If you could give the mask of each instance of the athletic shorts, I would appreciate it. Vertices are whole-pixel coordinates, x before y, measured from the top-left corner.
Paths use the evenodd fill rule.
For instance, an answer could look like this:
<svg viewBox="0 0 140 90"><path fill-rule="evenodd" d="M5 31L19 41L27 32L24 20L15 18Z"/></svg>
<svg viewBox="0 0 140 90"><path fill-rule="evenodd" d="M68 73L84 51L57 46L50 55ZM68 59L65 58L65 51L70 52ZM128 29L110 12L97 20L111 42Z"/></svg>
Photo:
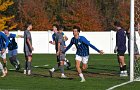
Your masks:
<svg viewBox="0 0 140 90"><path fill-rule="evenodd" d="M64 61L65 59L65 54L61 53L63 54L61 54L58 56L60 61Z"/></svg>
<svg viewBox="0 0 140 90"><path fill-rule="evenodd" d="M6 50L2 55L0 50L0 52L0 56L2 59L6 59Z"/></svg>
<svg viewBox="0 0 140 90"><path fill-rule="evenodd" d="M87 64L88 62L89 56L82 56L76 55L75 60L82 61L83 64Z"/></svg>
<svg viewBox="0 0 140 90"><path fill-rule="evenodd" d="M17 49L13 49L15 50L8 50L8 52L9 58L13 56L17 55Z"/></svg>
<svg viewBox="0 0 140 90"><path fill-rule="evenodd" d="M118 52L117 55L120 56L124 56L125 52L125 51L118 50L120 51L116 51Z"/></svg>
<svg viewBox="0 0 140 90"><path fill-rule="evenodd" d="M25 57L31 56L32 58L32 52L28 51L24 51Z"/></svg>

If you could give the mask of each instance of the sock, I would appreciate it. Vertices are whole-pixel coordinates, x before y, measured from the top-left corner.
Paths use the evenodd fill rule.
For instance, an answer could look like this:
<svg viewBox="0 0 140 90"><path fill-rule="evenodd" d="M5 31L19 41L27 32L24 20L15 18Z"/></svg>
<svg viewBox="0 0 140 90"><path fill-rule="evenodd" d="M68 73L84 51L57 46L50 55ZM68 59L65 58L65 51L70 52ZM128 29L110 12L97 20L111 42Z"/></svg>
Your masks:
<svg viewBox="0 0 140 90"><path fill-rule="evenodd" d="M25 68L23 69L27 70L28 66L27 68L27 61L25 61Z"/></svg>
<svg viewBox="0 0 140 90"><path fill-rule="evenodd" d="M18 59L16 59L17 65L21 64L20 63Z"/></svg>
<svg viewBox="0 0 140 90"><path fill-rule="evenodd" d="M6 68L7 64L6 66L6 63L3 63L3 68Z"/></svg>
<svg viewBox="0 0 140 90"><path fill-rule="evenodd" d="M27 65L28 63L28 70L31 70L31 62L28 61Z"/></svg>
<svg viewBox="0 0 140 90"><path fill-rule="evenodd" d="M126 65L125 65L122 67L124 72L125 70L126 72Z"/></svg>
<svg viewBox="0 0 140 90"><path fill-rule="evenodd" d="M61 73L64 73L64 65L61 65L60 68Z"/></svg>
<svg viewBox="0 0 140 90"><path fill-rule="evenodd" d="M84 77L82 73L81 73L78 75L82 78L80 79L84 79Z"/></svg>
<svg viewBox="0 0 140 90"><path fill-rule="evenodd" d="M120 67L120 71L123 71L123 67Z"/></svg>
<svg viewBox="0 0 140 90"><path fill-rule="evenodd" d="M66 61L64 61L64 64L67 68L68 65Z"/></svg>
<svg viewBox="0 0 140 90"><path fill-rule="evenodd" d="M3 70L3 66L1 62L0 63L0 69Z"/></svg>
<svg viewBox="0 0 140 90"><path fill-rule="evenodd" d="M59 68L60 64L60 62L58 63L53 67L55 70Z"/></svg>
<svg viewBox="0 0 140 90"><path fill-rule="evenodd" d="M16 66L15 62L11 59L10 58L10 63L15 67Z"/></svg>
<svg viewBox="0 0 140 90"><path fill-rule="evenodd" d="M52 68L51 71L54 72L55 70L55 68Z"/></svg>

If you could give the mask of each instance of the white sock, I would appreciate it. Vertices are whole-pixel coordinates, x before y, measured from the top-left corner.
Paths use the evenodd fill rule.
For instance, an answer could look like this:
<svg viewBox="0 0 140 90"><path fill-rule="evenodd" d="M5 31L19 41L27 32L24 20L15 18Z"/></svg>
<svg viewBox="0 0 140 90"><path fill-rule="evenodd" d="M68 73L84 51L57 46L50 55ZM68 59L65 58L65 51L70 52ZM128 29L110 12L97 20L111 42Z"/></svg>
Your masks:
<svg viewBox="0 0 140 90"><path fill-rule="evenodd" d="M64 73L60 74L63 76L64 76Z"/></svg>
<svg viewBox="0 0 140 90"><path fill-rule="evenodd" d="M0 61L0 69L3 70L3 66Z"/></svg>
<svg viewBox="0 0 140 90"><path fill-rule="evenodd" d="M50 70L53 72L56 70L53 68Z"/></svg>
<svg viewBox="0 0 140 90"><path fill-rule="evenodd" d="M80 79L84 79L84 77L82 73L81 73L78 75L82 78Z"/></svg>
<svg viewBox="0 0 140 90"><path fill-rule="evenodd" d="M67 66L68 66L67 62L65 61L64 60L64 65Z"/></svg>

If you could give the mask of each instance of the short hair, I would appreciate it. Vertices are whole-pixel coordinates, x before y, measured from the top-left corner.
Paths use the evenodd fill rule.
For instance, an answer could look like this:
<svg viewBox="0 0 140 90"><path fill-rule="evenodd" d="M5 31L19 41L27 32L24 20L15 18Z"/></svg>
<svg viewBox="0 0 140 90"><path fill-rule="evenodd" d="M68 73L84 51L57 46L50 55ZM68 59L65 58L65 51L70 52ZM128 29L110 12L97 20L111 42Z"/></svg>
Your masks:
<svg viewBox="0 0 140 90"><path fill-rule="evenodd" d="M77 29L78 32L80 32L80 27L78 26L73 26L73 29Z"/></svg>
<svg viewBox="0 0 140 90"><path fill-rule="evenodd" d="M121 23L119 21L115 21L114 24L114 26L121 27Z"/></svg>
<svg viewBox="0 0 140 90"><path fill-rule="evenodd" d="M31 25L33 24L31 22L27 22L29 23L26 23L25 28L27 28Z"/></svg>
<svg viewBox="0 0 140 90"><path fill-rule="evenodd" d="M7 27L2 30L4 31L5 30L9 31L9 27Z"/></svg>
<svg viewBox="0 0 140 90"><path fill-rule="evenodd" d="M57 30L59 30L59 26L60 25L56 24L51 25L57 28Z"/></svg>
<svg viewBox="0 0 140 90"><path fill-rule="evenodd" d="M58 32L60 30L64 30L65 28L65 26L61 25L59 25L59 27Z"/></svg>

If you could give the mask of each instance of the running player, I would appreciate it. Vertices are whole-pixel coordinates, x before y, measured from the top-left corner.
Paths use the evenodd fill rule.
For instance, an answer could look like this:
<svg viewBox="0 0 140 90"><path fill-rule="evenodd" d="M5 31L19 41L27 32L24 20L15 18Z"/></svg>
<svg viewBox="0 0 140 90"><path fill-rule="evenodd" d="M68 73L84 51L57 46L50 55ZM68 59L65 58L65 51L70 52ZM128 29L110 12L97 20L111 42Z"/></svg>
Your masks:
<svg viewBox="0 0 140 90"><path fill-rule="evenodd" d="M6 29L5 27L4 32L8 38L9 40L8 51L10 63L15 67L17 71L20 69L20 64L18 59L17 58L17 48L18 48L17 44L15 40L16 37L19 37L15 34L9 33L9 31L7 27Z"/></svg>
<svg viewBox="0 0 140 90"><path fill-rule="evenodd" d="M77 49L75 60L76 60L76 68L81 79L80 83L81 82L85 82L85 80L84 76L80 67L81 61L82 63L82 68L83 70L87 69L87 65L89 56L89 46L93 49L100 53L101 54L103 54L103 51L101 50L99 50L94 46L83 36L79 36L80 31L80 27L76 26L74 26L73 29L73 33L74 37L72 38L70 43L63 52L64 53L71 48L71 47L74 43Z"/></svg>

